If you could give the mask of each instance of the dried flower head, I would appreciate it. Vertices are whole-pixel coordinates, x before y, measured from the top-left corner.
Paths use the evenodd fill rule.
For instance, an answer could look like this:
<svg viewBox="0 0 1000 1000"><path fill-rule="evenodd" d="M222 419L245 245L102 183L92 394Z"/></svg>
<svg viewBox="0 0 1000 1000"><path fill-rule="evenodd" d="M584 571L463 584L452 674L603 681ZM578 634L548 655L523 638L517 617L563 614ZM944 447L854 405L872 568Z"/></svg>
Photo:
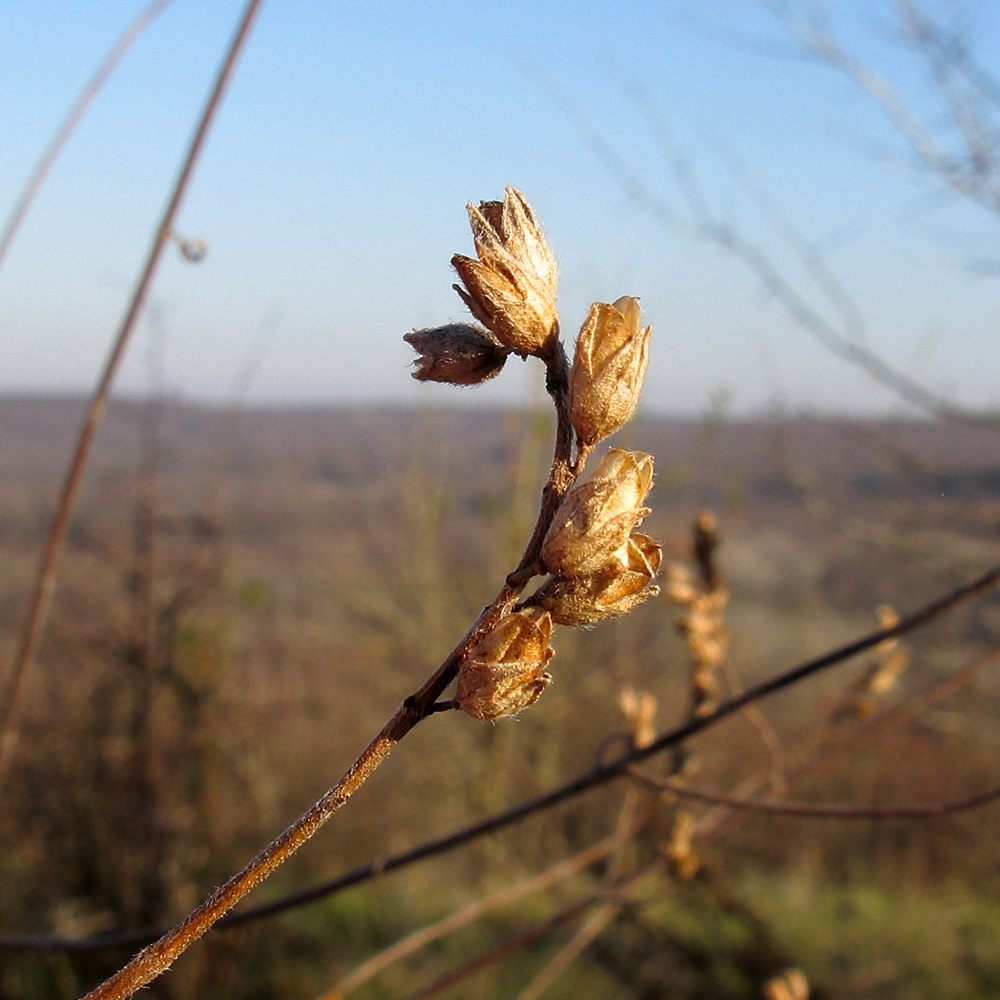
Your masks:
<svg viewBox="0 0 1000 1000"><path fill-rule="evenodd" d="M578 337L570 377L571 419L581 445L590 448L616 431L632 417L638 404L648 361L648 346L652 326L641 328L639 299L625 295L612 304L594 303Z"/></svg>
<svg viewBox="0 0 1000 1000"><path fill-rule="evenodd" d="M696 822L693 816L685 810L679 810L675 815L669 842L664 845L663 851L672 873L677 878L683 880L691 879L701 869L701 863L692 847L692 840L696 830Z"/></svg>
<svg viewBox="0 0 1000 1000"><path fill-rule="evenodd" d="M441 327L411 331L402 338L418 352L413 377L418 380L464 385L480 384L496 376L501 371L510 352L494 340L486 331L468 324L451 324Z"/></svg>
<svg viewBox="0 0 1000 1000"><path fill-rule="evenodd" d="M657 709L657 700L650 692L642 691L638 692L630 686L626 686L619 693L618 704L628 723L634 748L640 749L652 744L657 736L654 722Z"/></svg>
<svg viewBox="0 0 1000 1000"><path fill-rule="evenodd" d="M610 568L629 565L629 555L623 552L632 531L650 511L641 505L652 486L653 474L653 457L644 453L612 449L604 457L592 478L569 491L557 511L542 546L542 561L547 571L559 576L585 576L603 573Z"/></svg>
<svg viewBox="0 0 1000 1000"><path fill-rule="evenodd" d="M534 355L547 359L555 348L558 336L558 316L556 308L557 264L527 201L515 188L507 187L504 202L482 202L478 208L470 204L468 209L478 260L461 255L452 257L452 263L465 287L453 286L474 316L496 336L500 343L522 356Z"/></svg>
<svg viewBox="0 0 1000 1000"><path fill-rule="evenodd" d="M634 533L627 540L625 546L616 553L613 562L602 572L587 576L556 576L548 581L535 597L539 606L549 611L557 624L569 626L594 625L608 618L624 614L643 601L659 593L659 588L652 583L658 571L661 558L661 549L657 542L645 535Z"/></svg>
<svg viewBox="0 0 1000 1000"><path fill-rule="evenodd" d="M763 994L766 1000L809 1000L810 994L810 989L807 977L800 969L793 967L768 980L763 987Z"/></svg>
<svg viewBox="0 0 1000 1000"><path fill-rule="evenodd" d="M529 608L511 614L504 618L469 651L459 668L456 698L461 709L478 719L489 720L514 715L535 702L553 678L544 669L554 652L549 644L553 626L552 618L545 610Z"/></svg>

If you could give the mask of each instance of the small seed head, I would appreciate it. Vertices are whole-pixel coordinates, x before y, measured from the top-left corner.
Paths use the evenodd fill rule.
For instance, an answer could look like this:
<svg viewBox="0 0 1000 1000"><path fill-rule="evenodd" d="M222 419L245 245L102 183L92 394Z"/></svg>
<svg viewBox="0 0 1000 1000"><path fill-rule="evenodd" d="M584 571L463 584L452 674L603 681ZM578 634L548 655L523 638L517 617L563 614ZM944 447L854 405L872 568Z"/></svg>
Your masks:
<svg viewBox="0 0 1000 1000"><path fill-rule="evenodd" d="M476 385L493 378L502 370L509 351L494 340L486 331L468 324L450 324L442 327L412 331L402 338L417 351L416 369L412 374L415 379L459 385Z"/></svg>
<svg viewBox="0 0 1000 1000"><path fill-rule="evenodd" d="M459 667L456 699L464 711L478 719L489 720L514 715L535 702L553 678L544 669L554 652L549 644L553 626L552 619L548 612L537 608L529 608L511 614L504 618L471 649Z"/></svg>
<svg viewBox="0 0 1000 1000"><path fill-rule="evenodd" d="M489 329L501 344L522 356L550 357L558 339L558 318L556 303L558 278L556 261L525 197L512 187L507 187L504 202L482 202L478 208L470 204L468 209L478 260L456 254L451 260L464 286L454 287L476 319Z"/></svg>
<svg viewBox="0 0 1000 1000"><path fill-rule="evenodd" d="M662 553L657 542L645 535L633 533L616 555L616 561L602 572L587 576L555 576L540 590L536 598L538 604L550 612L555 623L569 626L594 625L606 619L624 614L643 601L659 593L659 588L652 583L659 568Z"/></svg>
<svg viewBox="0 0 1000 1000"><path fill-rule="evenodd" d="M653 458L649 454L612 449L604 457L592 478L569 491L557 511L542 546L542 560L545 568L553 575L571 577L595 575L627 566L630 559L626 546L632 531L650 511L641 505L653 484Z"/></svg>
<svg viewBox="0 0 1000 1000"><path fill-rule="evenodd" d="M652 326L641 329L639 299L625 295L612 304L594 303L578 337L570 377L571 419L581 445L590 448L616 431L632 417L637 407L648 362L648 347Z"/></svg>
<svg viewBox="0 0 1000 1000"><path fill-rule="evenodd" d="M619 694L618 704L628 722L634 748L640 749L652 744L656 738L655 719L657 708L657 701L654 695L645 691L637 691L630 686L625 686Z"/></svg>

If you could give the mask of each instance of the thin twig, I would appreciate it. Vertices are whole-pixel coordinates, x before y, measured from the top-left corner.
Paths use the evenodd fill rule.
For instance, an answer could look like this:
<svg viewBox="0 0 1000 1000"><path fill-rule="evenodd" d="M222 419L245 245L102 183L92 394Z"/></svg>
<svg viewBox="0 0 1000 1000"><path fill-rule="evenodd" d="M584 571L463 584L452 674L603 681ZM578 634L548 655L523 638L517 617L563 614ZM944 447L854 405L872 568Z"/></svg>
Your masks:
<svg viewBox="0 0 1000 1000"><path fill-rule="evenodd" d="M431 925L420 928L367 960L342 979L334 988L321 996L318 1000L339 1000L375 976L388 966L425 947L432 942L463 927L487 913L566 879L604 857L616 848L616 839L612 837L598 843L533 877L503 888L489 897L477 900Z"/></svg>
<svg viewBox="0 0 1000 1000"><path fill-rule="evenodd" d="M127 965L86 996L85 1000L123 1000L166 970L178 956L206 932L243 897L297 851L308 839L338 811L406 734L420 722L437 711L436 703L456 676L460 663L469 650L513 608L517 599L537 567L543 540L561 499L573 481L571 465L573 434L569 416L568 362L560 342L547 362L547 387L557 411L557 425L553 464L543 494L539 518L520 562L508 578L496 599L484 610L460 642L428 680L402 704L338 782L302 816L174 928L136 956Z"/></svg>
<svg viewBox="0 0 1000 1000"><path fill-rule="evenodd" d="M464 965L405 998L405 1000L428 1000L470 976L543 939L560 926L572 920L602 899L605 894L596 894L567 907L536 927L509 938L498 946L482 953Z"/></svg>
<svg viewBox="0 0 1000 1000"><path fill-rule="evenodd" d="M568 968L573 962L621 911L623 905L619 902L607 902L595 911L518 996L516 1000L537 1000L558 976Z"/></svg>
<svg viewBox="0 0 1000 1000"><path fill-rule="evenodd" d="M795 767L789 776L791 781L807 774L813 774L828 766L857 746L869 743L873 734L889 725L897 723L913 715L922 708L961 686L976 674L1000 661L1000 645L973 660L964 667L930 689L891 710L882 712L862 726L855 729L850 737L841 741L817 759L818 744L811 747L809 758ZM741 815L723 806L711 812L699 820L695 835L699 840L718 835ZM755 794L766 782L765 776L759 773L742 782L737 790L737 796L744 797Z"/></svg>
<svg viewBox="0 0 1000 1000"><path fill-rule="evenodd" d="M672 778L653 775L635 768L627 768L627 774L649 787L708 804L724 806L728 808L824 819L854 820L859 819L921 819L944 816L980 807L1000 798L1000 786L965 798L945 802L910 804L891 806L858 806L850 804L816 804L783 799L747 799L693 788L683 782Z"/></svg>
<svg viewBox="0 0 1000 1000"><path fill-rule="evenodd" d="M580 955L609 922L617 916L621 909L621 902L607 902L594 912L538 973L518 996L517 1000L537 1000L554 980ZM622 807L612 839L614 848L603 880L606 888L614 887L624 862L624 851L634 832L636 810L638 803L637 789L629 787L626 791Z"/></svg>
<svg viewBox="0 0 1000 1000"><path fill-rule="evenodd" d="M108 53L79 95L32 171L8 216L0 233L0 267L29 208L49 171L65 146L82 117L118 63L135 41L155 18L170 4L173 0L153 0L128 26Z"/></svg>
<svg viewBox="0 0 1000 1000"><path fill-rule="evenodd" d="M146 260L81 427L39 567L19 646L0 700L0 782L16 742L15 709L24 678L35 656L55 589L57 567L90 451L105 409L114 377L144 303L155 272L212 121L262 0L249 0L238 29L217 76L157 229Z"/></svg>

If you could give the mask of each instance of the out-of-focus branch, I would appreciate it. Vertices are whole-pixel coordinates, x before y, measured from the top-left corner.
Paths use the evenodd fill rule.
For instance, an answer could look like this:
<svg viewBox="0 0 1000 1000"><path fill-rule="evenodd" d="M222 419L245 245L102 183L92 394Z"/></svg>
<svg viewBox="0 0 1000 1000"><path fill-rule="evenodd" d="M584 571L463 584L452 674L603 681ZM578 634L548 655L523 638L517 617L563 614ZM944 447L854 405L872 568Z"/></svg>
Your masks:
<svg viewBox="0 0 1000 1000"><path fill-rule="evenodd" d="M961 39L931 18L924 7L915 0L898 0L894 4L902 40L921 55L932 75L965 147L960 155L946 152L927 124L889 81L844 47L836 37L821 6L815 2L791 3L786 0L761 0L794 40L816 59L844 74L879 105L887 117L929 172L962 197L972 200L993 212L1000 212L1000 161L996 131L986 119L977 97L996 103L999 96L995 80L978 65ZM971 87L971 93L961 90L960 77Z"/></svg>
<svg viewBox="0 0 1000 1000"><path fill-rule="evenodd" d="M217 75L174 184L166 207L154 235L153 241L81 426L39 566L18 648L0 697L0 782L16 740L15 709L23 680L35 656L55 590L57 568L92 445L97 433L117 370L144 304L165 245L172 235L173 225L205 140L261 1L251 0L246 7L240 25Z"/></svg>
<svg viewBox="0 0 1000 1000"><path fill-rule="evenodd" d="M90 105L123 56L151 22L170 4L173 0L153 0L126 28L85 86L62 122L31 173L8 216L0 233L0 267L30 206L48 173Z"/></svg>
<svg viewBox="0 0 1000 1000"><path fill-rule="evenodd" d="M859 369L915 407L950 421L1000 432L1000 417L963 408L927 388L889 364L882 356L854 338L859 332L831 278L819 283L849 322L845 334L815 308L761 247L746 237L737 227L713 212L686 159L659 113L644 92L633 90L640 95L639 108L664 148L665 158L686 204L687 215L677 210L626 163L615 147L595 126L577 102L540 69L532 67L530 72L575 127L582 141L632 203L665 229L694 240L711 243L739 260L751 270L767 293L781 304L797 326L842 360ZM804 263L815 271L819 258L806 256Z"/></svg>
<svg viewBox="0 0 1000 1000"><path fill-rule="evenodd" d="M478 972L542 940L561 926L572 921L603 898L603 894L598 894L568 906L537 926L510 938L499 945L482 953L465 964L405 998L405 1000L426 1000L441 993Z"/></svg>
<svg viewBox="0 0 1000 1000"><path fill-rule="evenodd" d="M849 804L819 804L780 799L747 799L694 788L677 779L657 776L636 768L629 768L627 774L650 787L696 801L729 808L820 819L859 820L921 819L946 816L980 807L1000 799L1000 786L961 799L935 803L913 803L891 806L860 806Z"/></svg>
<svg viewBox="0 0 1000 1000"><path fill-rule="evenodd" d="M417 930L370 958L347 975L330 991L322 995L321 1000L339 1000L373 978L384 969L436 940L465 926L491 911L526 896L543 890L558 882L566 879L606 856L616 847L616 838L608 838L570 858L564 860L536 876L508 886L489 896L475 901L435 923Z"/></svg>

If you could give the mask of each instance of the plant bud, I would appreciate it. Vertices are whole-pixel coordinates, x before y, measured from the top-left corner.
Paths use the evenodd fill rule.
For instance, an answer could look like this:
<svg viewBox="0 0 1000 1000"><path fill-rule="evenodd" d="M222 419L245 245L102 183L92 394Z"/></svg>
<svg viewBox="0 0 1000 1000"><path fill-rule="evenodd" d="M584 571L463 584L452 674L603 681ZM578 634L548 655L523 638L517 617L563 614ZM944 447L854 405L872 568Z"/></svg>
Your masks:
<svg viewBox="0 0 1000 1000"><path fill-rule="evenodd" d="M484 202L477 208L470 204L468 209L478 260L460 255L452 257L452 263L465 287L453 286L474 316L496 336L500 343L521 356L534 355L546 358L552 354L558 337L558 315L556 310L557 268L555 259L527 202L515 188L507 187L504 202Z"/></svg>
<svg viewBox="0 0 1000 1000"><path fill-rule="evenodd" d="M442 327L412 331L402 337L419 355L414 363L418 369L412 373L414 379L460 385L476 385L495 377L502 369L509 352L479 328L465 324L450 324Z"/></svg>
<svg viewBox="0 0 1000 1000"><path fill-rule="evenodd" d="M594 303L578 337L570 377L571 419L581 445L590 448L616 431L632 417L638 404L648 361L648 346L652 327L641 328L639 300L625 295L612 304Z"/></svg>
<svg viewBox="0 0 1000 1000"><path fill-rule="evenodd" d="M529 608L506 616L471 649L459 667L456 697L460 707L469 714L479 719L488 720L514 715L535 702L553 678L543 669L555 653L549 644L553 626L552 619L548 612L535 608Z"/></svg>
<svg viewBox="0 0 1000 1000"><path fill-rule="evenodd" d="M623 562L613 564L603 572L588 576L554 577L540 590L536 599L539 606L549 611L555 623L568 626L594 625L608 618L622 615L646 599L659 593L659 588L651 583L659 568L661 553L660 546L652 539L642 534L632 534L619 554Z"/></svg>
<svg viewBox="0 0 1000 1000"><path fill-rule="evenodd" d="M653 457L643 453L612 449L604 457L592 478L569 491L557 510L542 546L542 562L549 572L558 576L572 577L598 574L627 565L629 557L625 549L630 533L650 511L641 504L652 486Z"/></svg>

